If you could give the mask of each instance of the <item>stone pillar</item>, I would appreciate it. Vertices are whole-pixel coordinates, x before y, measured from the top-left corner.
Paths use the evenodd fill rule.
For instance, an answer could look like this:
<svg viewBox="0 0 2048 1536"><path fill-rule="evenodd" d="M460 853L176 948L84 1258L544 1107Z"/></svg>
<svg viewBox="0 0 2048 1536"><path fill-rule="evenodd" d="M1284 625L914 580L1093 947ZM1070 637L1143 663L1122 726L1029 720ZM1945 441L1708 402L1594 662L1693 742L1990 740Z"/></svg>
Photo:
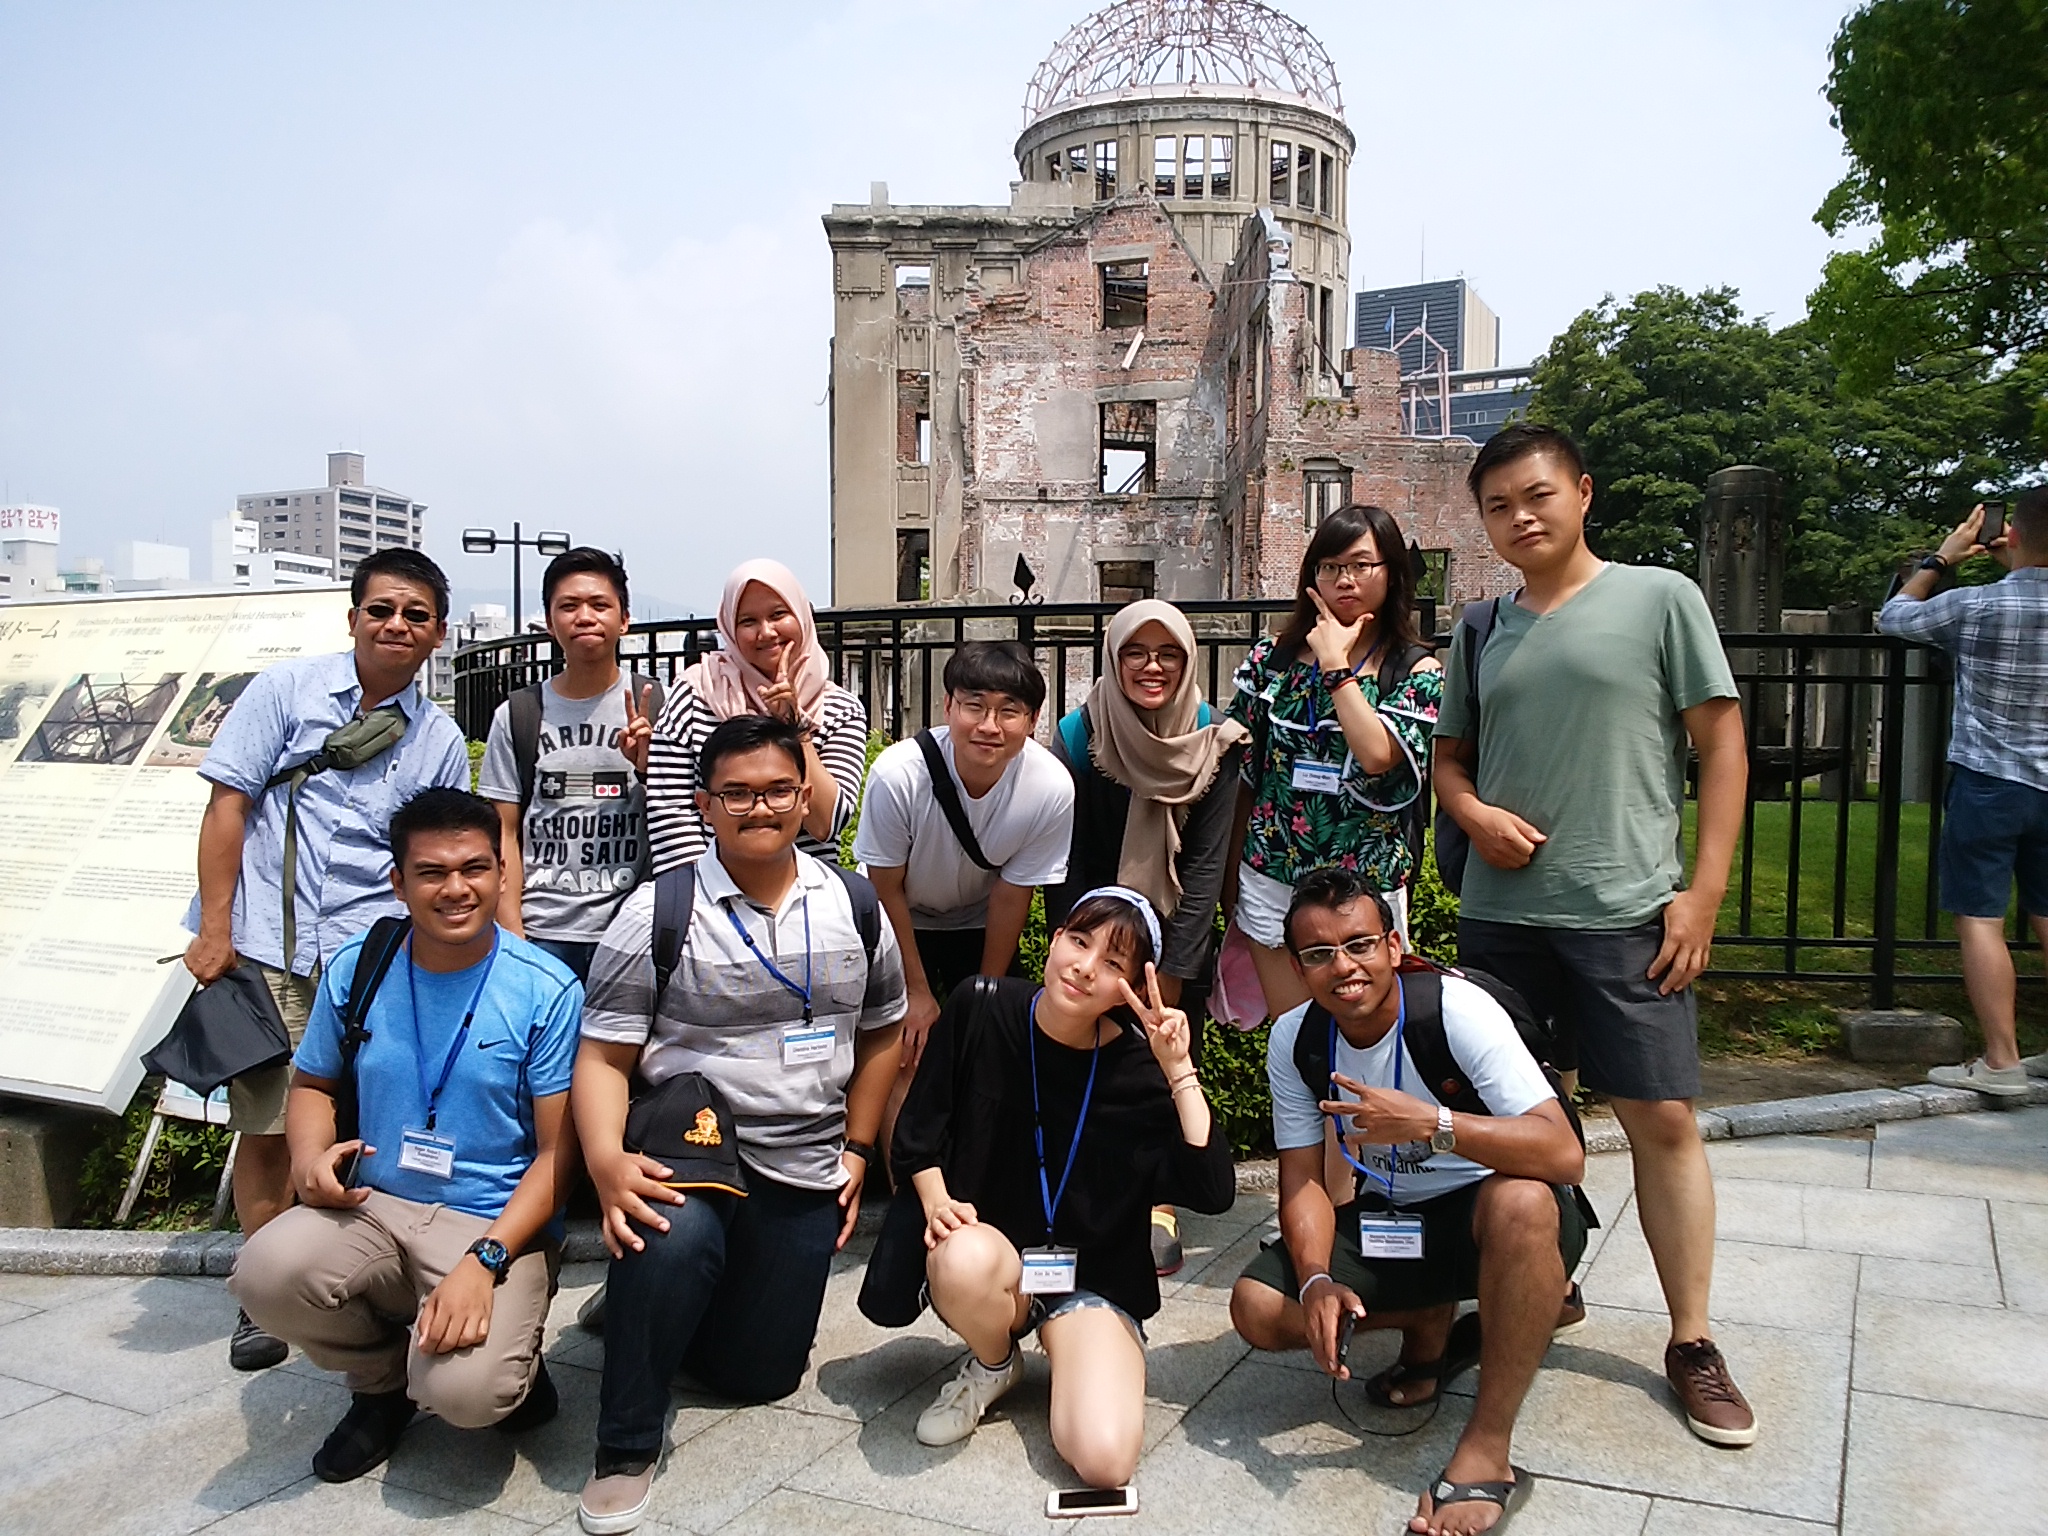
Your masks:
<svg viewBox="0 0 2048 1536"><path fill-rule="evenodd" d="M78 1110L0 1099L0 1227L57 1227L69 1223L77 1213L79 1201L78 1178L81 1164L94 1139L93 1117Z"/></svg>
<svg viewBox="0 0 2048 1536"><path fill-rule="evenodd" d="M1784 563L1784 539L1780 516L1781 482L1774 470L1742 464L1710 474L1705 487L1699 581L1721 632L1776 632L1781 626L1781 592ZM1752 748L1786 746L1787 701L1783 687L1769 687L1758 693L1753 683L1742 685ZM1759 672L1760 655L1755 649L1730 650L1729 661L1738 674Z"/></svg>

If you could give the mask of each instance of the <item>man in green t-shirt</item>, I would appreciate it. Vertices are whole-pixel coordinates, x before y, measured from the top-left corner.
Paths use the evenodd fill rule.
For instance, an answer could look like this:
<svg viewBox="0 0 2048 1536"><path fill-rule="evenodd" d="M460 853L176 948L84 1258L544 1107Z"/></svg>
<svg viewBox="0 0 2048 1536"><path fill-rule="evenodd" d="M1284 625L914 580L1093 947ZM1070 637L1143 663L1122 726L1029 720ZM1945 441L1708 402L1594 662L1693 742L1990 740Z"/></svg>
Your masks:
<svg viewBox="0 0 2048 1536"><path fill-rule="evenodd" d="M1471 840L1459 925L1460 961L1512 984L1567 1044L1558 1061L1608 1096L1630 1140L1640 1216L1673 1322L1665 1369L1694 1433L1719 1446L1753 1444L1757 1423L1707 1330L1716 1215L1711 1175L1693 1115L1700 1082L1693 980L1705 968L1743 809L1748 764L1737 692L1705 600L1694 582L1675 572L1602 562L1583 537L1594 488L1572 439L1551 427L1516 422L1482 447L1468 478L1492 546L1524 579L1520 593L1497 601L1493 630L1479 651L1477 722L1468 697L1467 626L1457 628L1437 723L1434 791ZM1699 754L1698 845L1691 884L1683 880L1682 817L1687 741Z"/></svg>

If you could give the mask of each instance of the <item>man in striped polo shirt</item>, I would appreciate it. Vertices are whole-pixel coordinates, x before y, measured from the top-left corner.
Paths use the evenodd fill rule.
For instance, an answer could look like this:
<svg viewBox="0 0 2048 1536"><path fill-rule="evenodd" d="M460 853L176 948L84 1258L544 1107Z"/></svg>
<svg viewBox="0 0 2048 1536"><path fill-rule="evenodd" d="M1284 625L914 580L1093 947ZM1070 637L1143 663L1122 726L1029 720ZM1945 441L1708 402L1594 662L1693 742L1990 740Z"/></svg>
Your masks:
<svg viewBox="0 0 2048 1536"><path fill-rule="evenodd" d="M794 725L761 715L722 721L706 739L697 763L697 803L715 842L695 864L695 893L667 987L656 997L656 884L637 887L608 926L593 960L571 1100L580 1139L600 1199L610 1264L596 1464L578 1511L590 1533L628 1532L643 1518L663 1439L671 1376L682 1365L713 1391L748 1403L779 1399L796 1390L808 1362L832 1256L851 1233L894 1067L907 994L896 937L860 876L829 867L795 847L808 807L803 741ZM669 1167L624 1145L634 1072L649 1089L699 1073L729 1104L747 1192L676 1188Z"/></svg>

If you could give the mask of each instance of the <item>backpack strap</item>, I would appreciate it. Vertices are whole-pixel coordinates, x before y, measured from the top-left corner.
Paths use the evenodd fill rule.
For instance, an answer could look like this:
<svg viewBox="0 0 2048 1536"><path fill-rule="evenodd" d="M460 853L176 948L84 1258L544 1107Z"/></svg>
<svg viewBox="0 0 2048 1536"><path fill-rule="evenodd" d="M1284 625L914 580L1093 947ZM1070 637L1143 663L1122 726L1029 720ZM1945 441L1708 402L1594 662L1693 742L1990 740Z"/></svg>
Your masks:
<svg viewBox="0 0 2048 1536"><path fill-rule="evenodd" d="M1432 968L1401 971L1399 975L1406 1007L1403 1044L1421 1082L1439 1103L1459 1113L1487 1115L1491 1112L1456 1059L1449 1043L1443 1016L1442 973Z"/></svg>
<svg viewBox="0 0 2048 1536"><path fill-rule="evenodd" d="M983 852L968 820L957 789L933 732L928 728L918 732L916 740L929 770L934 795L959 845L977 867L991 873L999 873L1000 867L989 860Z"/></svg>
<svg viewBox="0 0 2048 1536"><path fill-rule="evenodd" d="M1464 678L1468 719L1472 725L1471 740L1477 742L1480 711L1479 684L1479 665L1481 654L1495 627L1500 598L1496 597L1467 607L1460 621L1468 630L1468 644L1466 648L1466 674Z"/></svg>
<svg viewBox="0 0 2048 1536"><path fill-rule="evenodd" d="M876 956L881 937L881 908L878 894L871 882L861 873L835 865L830 867L846 889L856 927L862 941L865 952L871 967Z"/></svg>
<svg viewBox="0 0 2048 1536"><path fill-rule="evenodd" d="M644 714L652 721L658 719L665 705L665 688L659 679L638 673L628 673L627 678L628 687L637 708L643 690L651 690Z"/></svg>
<svg viewBox="0 0 2048 1536"><path fill-rule="evenodd" d="M519 803L522 814L530 806L535 789L536 769L543 714L543 683L536 683L515 691L508 699L508 721L513 753L519 778Z"/></svg>
<svg viewBox="0 0 2048 1536"><path fill-rule="evenodd" d="M1089 743L1091 738L1090 723L1087 718L1084 705L1076 708L1059 722L1058 736L1069 767L1077 774L1086 771L1090 763Z"/></svg>
<svg viewBox="0 0 2048 1536"><path fill-rule="evenodd" d="M679 960L693 909L697 880L695 864L691 861L664 871L655 878L654 918L652 934L652 953L656 976L653 1010L656 1014Z"/></svg>
<svg viewBox="0 0 2048 1536"><path fill-rule="evenodd" d="M361 1046L373 1037L365 1026L367 1014L396 957L411 932L410 916L386 916L375 921L362 945L340 1015L343 1026L336 1097L336 1141L355 1140L361 1129L355 1065Z"/></svg>

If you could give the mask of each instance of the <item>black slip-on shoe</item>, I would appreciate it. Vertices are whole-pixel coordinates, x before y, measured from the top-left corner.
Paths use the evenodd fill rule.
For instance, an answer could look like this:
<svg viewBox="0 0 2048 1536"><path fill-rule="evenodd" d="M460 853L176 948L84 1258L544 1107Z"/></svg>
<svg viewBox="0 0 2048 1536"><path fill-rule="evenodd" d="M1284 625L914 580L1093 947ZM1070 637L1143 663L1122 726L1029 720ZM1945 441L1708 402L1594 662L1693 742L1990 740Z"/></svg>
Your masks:
<svg viewBox="0 0 2048 1536"><path fill-rule="evenodd" d="M350 1482L386 1460L418 1410L403 1389L385 1394L355 1393L352 1405L312 1459L313 1470L322 1480L332 1483Z"/></svg>
<svg viewBox="0 0 2048 1536"><path fill-rule="evenodd" d="M551 1421L558 1414L559 1396L543 1358L538 1364L535 1376L526 1395L516 1407L495 1425L500 1432L514 1434L537 1428Z"/></svg>

